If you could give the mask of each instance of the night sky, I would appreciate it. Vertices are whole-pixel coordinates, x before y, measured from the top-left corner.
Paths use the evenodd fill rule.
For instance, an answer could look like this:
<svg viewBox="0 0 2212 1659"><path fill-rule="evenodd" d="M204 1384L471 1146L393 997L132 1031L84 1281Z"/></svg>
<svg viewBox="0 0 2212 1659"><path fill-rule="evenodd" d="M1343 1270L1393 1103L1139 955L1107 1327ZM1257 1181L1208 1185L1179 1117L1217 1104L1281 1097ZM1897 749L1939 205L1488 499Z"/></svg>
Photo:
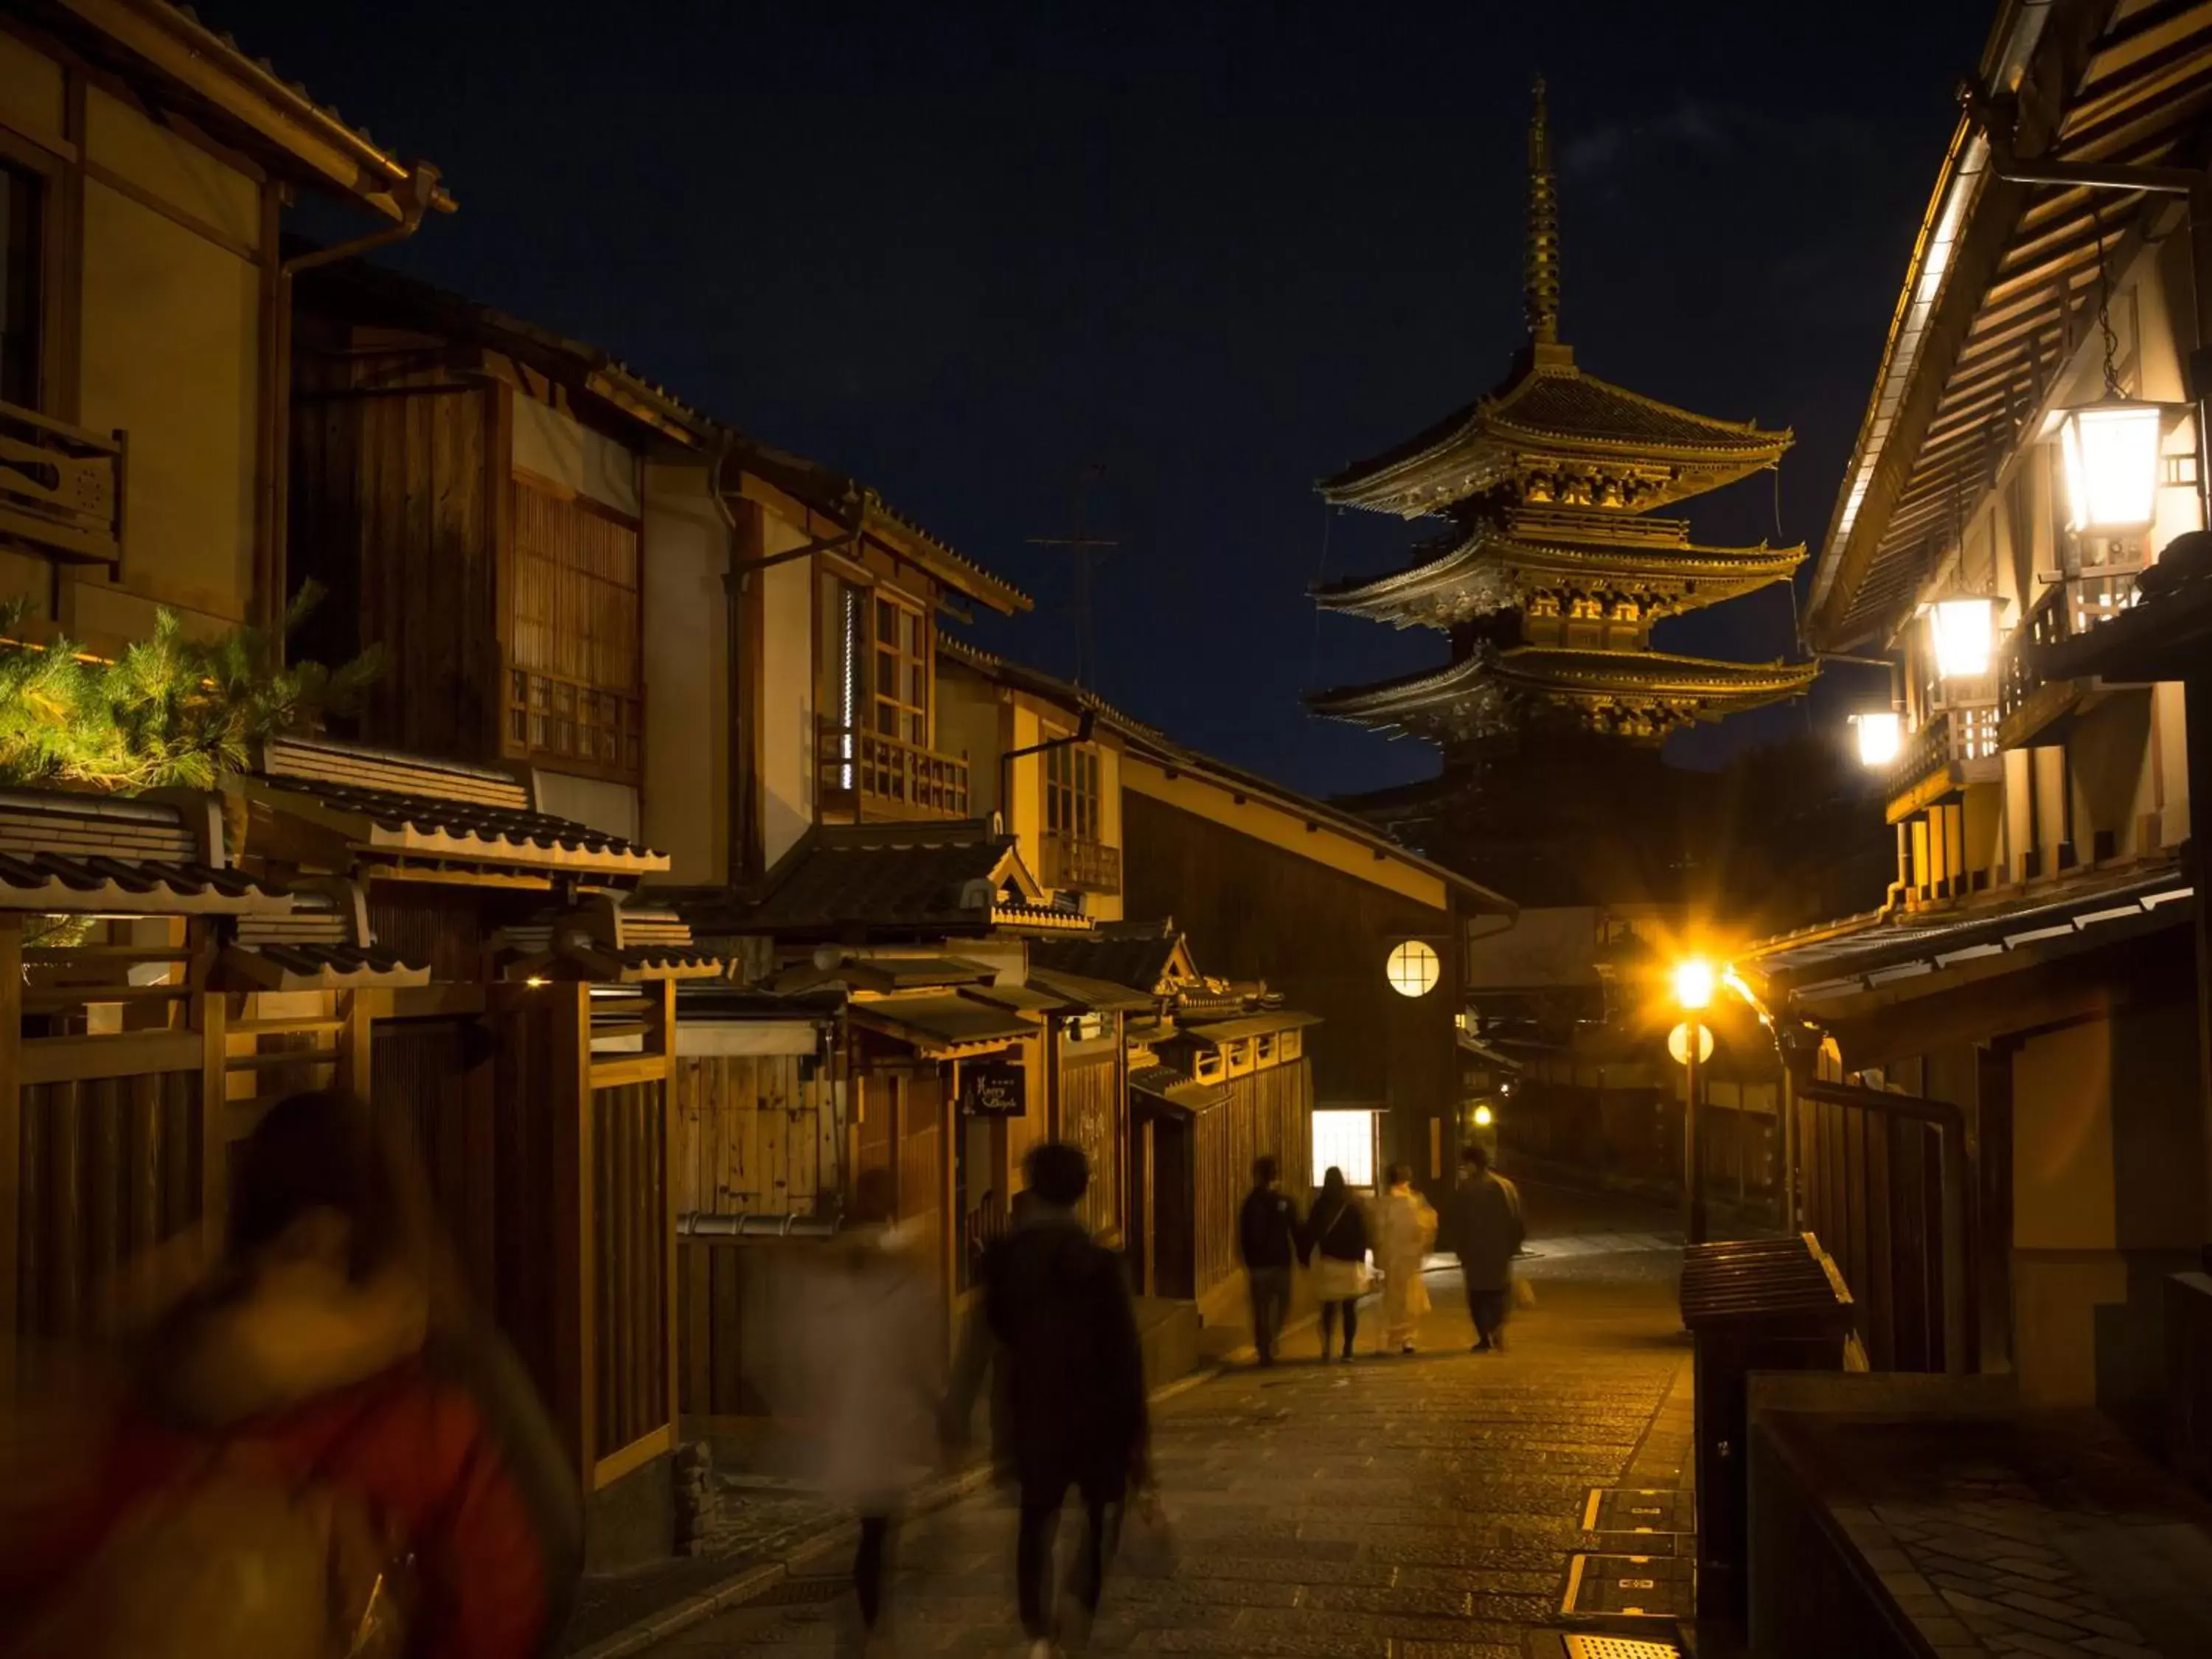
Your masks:
<svg viewBox="0 0 2212 1659"><path fill-rule="evenodd" d="M1563 210L1563 335L1590 372L1703 413L1796 429L1779 481L1780 540L1820 542L1922 213L1993 8L1961 0L1868 0L1839 8L1632 3L1118 7L491 3L429 0L202 0L201 15L399 154L440 163L462 210L383 258L412 273L611 349L684 398L763 439L836 465L1038 600L1030 617L977 619L981 642L1060 673L1074 663L1067 556L1025 544L1071 529L1079 474L1097 467L1082 527L1120 540L1098 580L1099 690L1192 744L1319 793L1370 787L1432 772L1432 750L1307 717L1299 694L1441 663L1442 637L1314 612L1311 582L1401 563L1417 527L1323 508L1312 481L1421 428L1499 380L1519 340L1524 137L1531 76L1547 75ZM1661 629L1662 648L1761 658L1794 654L1789 597L1779 587ZM1721 543L1777 538L1775 480L1764 474L1687 507L1698 537ZM1808 720L1798 705L1678 739L1679 761L1703 766ZM1827 675L1808 718L1826 728L1887 685L1879 673L1844 665Z"/></svg>

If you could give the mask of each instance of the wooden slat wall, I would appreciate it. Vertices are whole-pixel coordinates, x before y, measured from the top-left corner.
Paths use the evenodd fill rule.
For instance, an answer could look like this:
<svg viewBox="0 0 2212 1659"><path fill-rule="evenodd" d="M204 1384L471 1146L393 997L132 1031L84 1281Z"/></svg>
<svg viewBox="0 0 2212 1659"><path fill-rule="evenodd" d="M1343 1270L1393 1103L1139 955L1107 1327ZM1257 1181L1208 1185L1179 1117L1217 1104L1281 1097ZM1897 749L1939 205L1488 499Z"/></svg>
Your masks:
<svg viewBox="0 0 2212 1659"><path fill-rule="evenodd" d="M1194 1265L1191 1295L1201 1297L1237 1270L1236 1226L1238 1210L1249 1187L1252 1164L1262 1154L1276 1158L1285 1190L1302 1194L1310 1185L1312 1076L1310 1062L1303 1058L1230 1080L1230 1101L1196 1119L1194 1132L1194 1207L1190 1256Z"/></svg>
<svg viewBox="0 0 2212 1659"><path fill-rule="evenodd" d="M670 1304L666 1242L675 1221L669 1206L668 1090L661 1081L594 1091L590 1103L594 1200L592 1208L592 1270L594 1274L595 1443L601 1460L618 1453L669 1424Z"/></svg>
<svg viewBox="0 0 2212 1659"><path fill-rule="evenodd" d="M827 1076L805 1077L805 1063L799 1056L722 1056L679 1057L674 1075L673 1205L676 1213L811 1214L828 1206L839 1194L839 1163L834 1089Z"/></svg>
<svg viewBox="0 0 2212 1659"><path fill-rule="evenodd" d="M434 981L466 982L483 977L483 941L494 929L486 915L486 895L476 890L378 882L371 886L368 904L370 926L379 945L398 954L406 962L429 965Z"/></svg>
<svg viewBox="0 0 2212 1659"><path fill-rule="evenodd" d="M495 1306L498 1197L491 1162L491 1043L489 1035L471 1018L378 1021L371 1039L370 1098L379 1117L400 1124L422 1158L439 1219L461 1261L472 1297L483 1306Z"/></svg>
<svg viewBox="0 0 2212 1659"><path fill-rule="evenodd" d="M1121 1155L1123 1131L1119 1066L1114 1054L1062 1065L1060 1081L1062 1137L1083 1151L1090 1161L1091 1180L1080 1212L1085 1224L1096 1233L1121 1229Z"/></svg>
<svg viewBox="0 0 2212 1659"><path fill-rule="evenodd" d="M201 1073L195 1070L23 1086L19 1096L20 1200L16 1224L16 1336L28 1340L70 1339L97 1328L113 1275L133 1258L197 1224L201 1213Z"/></svg>
<svg viewBox="0 0 2212 1659"><path fill-rule="evenodd" d="M520 682L521 696L510 683L501 744L507 754L577 762L612 776L635 777L642 763L641 580L639 527L586 501L562 496L517 477L511 499L513 547L508 566L507 642L511 678Z"/></svg>
<svg viewBox="0 0 2212 1659"><path fill-rule="evenodd" d="M288 561L295 578L314 577L330 596L300 641L302 653L331 662L375 644L386 652L388 670L367 694L359 727L365 739L457 758L492 759L504 687L495 651L496 548L489 476L504 486L509 462L499 434L495 388L457 385L443 366L423 363L420 353L332 357L312 347L349 343L352 336L302 318L295 335Z"/></svg>
<svg viewBox="0 0 2212 1659"><path fill-rule="evenodd" d="M583 987L542 987L550 994L504 994L490 1020L496 1035L494 1132L497 1228L494 1265L494 1308L499 1324L538 1386L572 1461L588 1476L590 1448L583 1430L589 1395L580 1366L588 1334L576 1322L585 1292L578 1280L580 1144L583 1054Z"/></svg>
<svg viewBox="0 0 2212 1659"><path fill-rule="evenodd" d="M1927 1122L1837 1103L1800 1099L1797 1105L1805 1206L1804 1224L1835 1260L1858 1305L1859 1334L1874 1369L1939 1372L1946 1369L1944 1267L1945 1249L1941 1134Z"/></svg>
<svg viewBox="0 0 2212 1659"><path fill-rule="evenodd" d="M685 1238L679 1244L678 1294L681 1411L687 1415L759 1415L794 1407L782 1378L793 1351L791 1338L804 1311L805 1271L818 1243L766 1239Z"/></svg>

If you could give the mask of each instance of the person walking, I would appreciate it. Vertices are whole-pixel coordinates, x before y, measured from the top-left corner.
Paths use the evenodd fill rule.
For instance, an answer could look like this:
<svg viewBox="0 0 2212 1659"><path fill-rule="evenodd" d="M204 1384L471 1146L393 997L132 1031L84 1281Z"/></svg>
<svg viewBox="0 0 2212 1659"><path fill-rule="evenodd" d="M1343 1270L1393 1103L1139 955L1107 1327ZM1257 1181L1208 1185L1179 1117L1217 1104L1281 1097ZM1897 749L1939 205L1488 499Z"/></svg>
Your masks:
<svg viewBox="0 0 2212 1659"><path fill-rule="evenodd" d="M890 1653L887 1596L898 1516L931 1461L939 1379L933 1354L942 1329L923 1263L894 1221L895 1194L890 1171L873 1168L856 1180L851 1231L834 1241L805 1280L805 1334L811 1339L805 1376L810 1404L819 1410L824 1428L821 1475L827 1494L857 1511L860 1528L852 1574L860 1618L860 1650L867 1656Z"/></svg>
<svg viewBox="0 0 2212 1659"><path fill-rule="evenodd" d="M35 1551L9 1550L0 1564L0 1650L67 1659L169 1659L250 1653L270 1659L337 1653L427 1659L538 1659L556 1645L582 1565L584 1513L576 1480L526 1376L498 1336L465 1309L417 1163L354 1095L323 1091L293 1095L271 1106L234 1152L222 1260L143 1336L121 1408L89 1462L92 1473L35 1534Z"/></svg>
<svg viewBox="0 0 2212 1659"><path fill-rule="evenodd" d="M1341 1357L1346 1362L1353 1358L1358 1321L1358 1303L1370 1285L1368 1226L1363 1206L1347 1185L1341 1169L1333 1165L1326 1170L1322 1191L1309 1219L1302 1253L1310 1262L1320 1309L1321 1358L1324 1364L1329 1360L1335 1327L1340 1316L1342 1329Z"/></svg>
<svg viewBox="0 0 2212 1659"><path fill-rule="evenodd" d="M1060 1142L1034 1146L1024 1162L1030 1201L1019 1224L986 1254L979 1316L969 1326L945 1407L945 1436L951 1448L964 1443L987 1363L1003 1370L1004 1466L1010 1468L1020 1496L1016 1569L1020 1620L1034 1659L1083 1646L1099 1604L1122 1505L1132 1485L1148 1480L1148 1427L1141 1356L1131 1299L1118 1258L1094 1241L1074 1211L1089 1184L1088 1162L1080 1149ZM1071 1486L1080 1493L1086 1520L1083 1547L1068 1577L1073 1598L1064 1619L1052 1592L1052 1549L1062 1504Z"/></svg>
<svg viewBox="0 0 2212 1659"><path fill-rule="evenodd" d="M1512 1261L1526 1238L1521 1200L1515 1184L1492 1170L1486 1148L1472 1143L1463 1149L1462 1182L1449 1200L1441 1243L1458 1255L1474 1336L1474 1352L1502 1352L1504 1346L1503 1328L1511 1301Z"/></svg>
<svg viewBox="0 0 2212 1659"><path fill-rule="evenodd" d="M1294 1203L1279 1188L1278 1159L1262 1155L1253 1163L1253 1188L1244 1200L1239 1217L1239 1255L1247 1272L1258 1364L1273 1365L1277 1342L1291 1303L1293 1263L1297 1260L1300 1223Z"/></svg>
<svg viewBox="0 0 2212 1659"><path fill-rule="evenodd" d="M1431 1304L1422 1275L1425 1259L1437 1232L1437 1213L1411 1185L1409 1170L1403 1164L1392 1164L1386 1175L1386 1194L1378 1206L1376 1255L1383 1274L1383 1303L1386 1346L1405 1355L1415 1352L1414 1334L1419 1320L1430 1310Z"/></svg>

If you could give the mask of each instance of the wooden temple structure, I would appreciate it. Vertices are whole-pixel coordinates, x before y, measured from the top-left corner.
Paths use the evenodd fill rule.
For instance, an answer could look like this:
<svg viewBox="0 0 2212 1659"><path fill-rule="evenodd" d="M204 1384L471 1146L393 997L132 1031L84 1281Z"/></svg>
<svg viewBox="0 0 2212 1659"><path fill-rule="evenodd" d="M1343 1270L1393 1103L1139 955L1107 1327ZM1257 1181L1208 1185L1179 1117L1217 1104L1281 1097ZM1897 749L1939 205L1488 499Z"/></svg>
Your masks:
<svg viewBox="0 0 2212 1659"><path fill-rule="evenodd" d="M1805 555L1802 547L1716 547L1693 542L1687 522L1656 512L1777 464L1792 434L1707 417L1644 397L1583 372L1559 333L1559 216L1541 81L1531 123L1524 295L1528 335L1503 385L1414 437L1321 483L1330 504L1444 523L1405 568L1325 586L1315 595L1322 609L1447 633L1452 658L1444 668L1312 696L1316 713L1437 743L1444 762L1437 778L1347 803L1533 904L1584 898L1588 844L1618 818L1607 805L1624 787L1646 807L1663 783L1657 748L1675 730L1803 693L1816 672L1812 665L1723 661L1653 649L1655 623L1789 579ZM1569 795L1598 809L1577 820Z"/></svg>

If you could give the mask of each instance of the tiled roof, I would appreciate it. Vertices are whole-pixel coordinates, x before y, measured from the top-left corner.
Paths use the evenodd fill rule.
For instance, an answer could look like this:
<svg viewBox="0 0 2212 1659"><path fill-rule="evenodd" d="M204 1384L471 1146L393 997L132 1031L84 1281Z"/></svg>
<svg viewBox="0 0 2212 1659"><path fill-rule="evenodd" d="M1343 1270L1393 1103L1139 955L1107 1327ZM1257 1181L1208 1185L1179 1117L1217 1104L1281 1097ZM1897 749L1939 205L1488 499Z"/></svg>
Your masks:
<svg viewBox="0 0 2212 1659"><path fill-rule="evenodd" d="M289 739L266 745L259 772L244 782L257 805L302 813L351 837L358 851L400 856L639 873L667 868L666 856L583 823L535 811L527 786L507 774L353 744Z"/></svg>
<svg viewBox="0 0 2212 1659"><path fill-rule="evenodd" d="M1050 969L1122 986L1151 995L1158 994L1183 939L1180 933L1168 933L1155 936L1109 935L1085 939L1042 940L1031 947L1031 963Z"/></svg>
<svg viewBox="0 0 2212 1659"><path fill-rule="evenodd" d="M1790 694L1809 685L1818 671L1816 664L1747 664L1652 652L1589 650L1521 647L1370 684L1316 694L1307 700L1317 714L1353 719L1448 702L1487 679L1534 690L1613 694L1639 692L1656 696L1732 698Z"/></svg>
<svg viewBox="0 0 2212 1659"><path fill-rule="evenodd" d="M1195 1115L1228 1103L1231 1093L1225 1085L1199 1083L1188 1073L1173 1066L1157 1065L1131 1070L1128 1084L1133 1092L1168 1105L1182 1113Z"/></svg>
<svg viewBox="0 0 2212 1659"><path fill-rule="evenodd" d="M341 943L269 943L232 945L222 956L224 980L260 989L293 991L311 989L409 987L428 984L431 975L429 966L409 963L397 953L377 947Z"/></svg>
<svg viewBox="0 0 2212 1659"><path fill-rule="evenodd" d="M1331 502L1413 516L1434 511L1492 487L1508 476L1514 456L1532 447L1674 468L1674 480L1645 505L1698 493L1768 463L1790 447L1792 434L1765 430L1753 422L1716 420L1642 396L1568 366L1522 368L1503 389L1461 409L1413 438L1322 482L1320 491Z"/></svg>
<svg viewBox="0 0 2212 1659"><path fill-rule="evenodd" d="M1158 1001L1156 994L1107 980L1032 964L1025 983L1052 999L1054 1007L1083 1012L1135 1012L1154 1008Z"/></svg>
<svg viewBox="0 0 2212 1659"><path fill-rule="evenodd" d="M225 855L205 811L191 814L173 802L119 799L60 791L0 790L0 908L131 914L233 914L290 909L287 890L216 862Z"/></svg>
<svg viewBox="0 0 2212 1659"><path fill-rule="evenodd" d="M1320 1016L1279 1007L1262 1012L1242 1014L1225 1019L1183 1021L1180 1029L1210 1043L1218 1044L1243 1037L1304 1028L1322 1023Z"/></svg>
<svg viewBox="0 0 2212 1659"><path fill-rule="evenodd" d="M787 857L760 903L729 923L737 931L776 932L861 927L938 927L988 928L1013 842L981 820L817 828ZM720 929L702 921L696 923L710 932Z"/></svg>
<svg viewBox="0 0 2212 1659"><path fill-rule="evenodd" d="M956 1047L981 1043L1004 1043L1034 1034L1039 1027L1019 1012L957 994L897 999L852 1004L850 1012L855 1018L935 1047Z"/></svg>
<svg viewBox="0 0 2212 1659"><path fill-rule="evenodd" d="M1739 960L1739 965L1773 993L1804 997L1844 994L1925 974L1980 957L1996 956L2055 940L2096 942L2097 930L2124 922L2177 923L2188 918L2194 893L2185 874L2168 869L2106 879L2081 878L2058 892L2003 903L1915 915L1838 931L1812 930L1812 938L1788 935L1767 941Z"/></svg>

